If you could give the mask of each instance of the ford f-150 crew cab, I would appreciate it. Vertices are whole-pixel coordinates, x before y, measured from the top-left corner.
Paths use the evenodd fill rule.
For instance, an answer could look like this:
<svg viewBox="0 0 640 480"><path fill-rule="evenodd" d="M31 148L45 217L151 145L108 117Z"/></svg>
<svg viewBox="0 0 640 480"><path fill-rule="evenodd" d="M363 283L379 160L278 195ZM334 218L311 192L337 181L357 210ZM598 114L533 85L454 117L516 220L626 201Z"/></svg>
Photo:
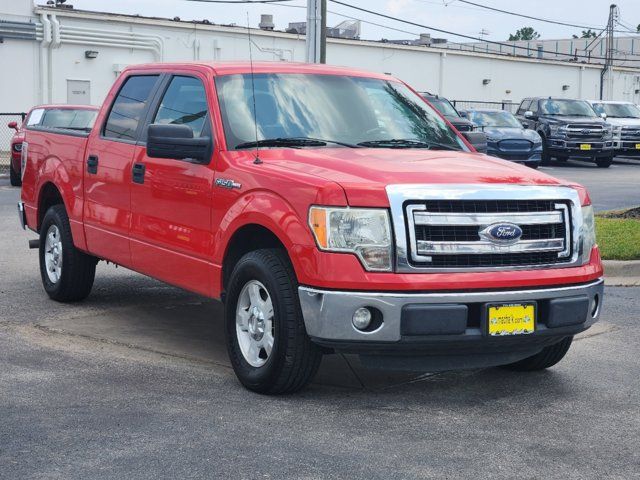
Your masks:
<svg viewBox="0 0 640 480"><path fill-rule="evenodd" d="M593 100L589 102L597 114L605 116L608 123L612 125L613 129L613 139L614 155L635 156L640 156L640 108L632 102Z"/></svg>
<svg viewBox="0 0 640 480"><path fill-rule="evenodd" d="M529 128L539 133L543 141L542 164L548 164L553 156L560 162L566 161L570 156L593 161L601 168L607 168L611 165L613 158L613 127L597 115L589 103L583 100L556 98L540 98L526 98L521 102L516 115L525 128Z"/></svg>
<svg viewBox="0 0 640 480"><path fill-rule="evenodd" d="M602 265L594 237L593 212L587 190L518 164L480 154L411 88L391 76L334 67L284 63L198 63L131 66L122 73L106 98L90 133L27 127L24 145L25 172L19 211L22 222L39 234L40 273L46 293L56 301L80 301L90 293L98 260L107 260L169 283L225 302L225 337L231 362L240 381L249 389L267 393L291 392L312 380L324 352L356 352L366 366L428 371L500 365L523 371L551 367L565 355L574 335L590 327L599 317L603 295Z"/></svg>

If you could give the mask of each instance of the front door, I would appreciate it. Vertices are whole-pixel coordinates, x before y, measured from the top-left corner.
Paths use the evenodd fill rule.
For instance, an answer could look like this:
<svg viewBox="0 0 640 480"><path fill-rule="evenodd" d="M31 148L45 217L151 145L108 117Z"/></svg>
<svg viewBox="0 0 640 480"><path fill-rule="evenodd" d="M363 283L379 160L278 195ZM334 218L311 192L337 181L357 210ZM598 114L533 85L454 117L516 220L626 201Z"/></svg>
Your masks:
<svg viewBox="0 0 640 480"><path fill-rule="evenodd" d="M213 255L213 238L211 226L211 214L214 174L213 165L184 160L151 158L147 156L145 135L137 145L131 172L131 206L132 218L130 234L132 260L137 271L199 293L211 295L214 275L212 261ZM153 107L154 112L149 114L147 123L188 125L193 131L194 137L206 136L211 137L211 125L204 79L196 76L177 75L167 79L164 92Z"/></svg>
<svg viewBox="0 0 640 480"><path fill-rule="evenodd" d="M133 75L125 79L113 102L110 110L99 129L97 124L90 136L84 162L84 224L88 250L95 255L125 266L131 266L129 232L131 219L130 200L130 172L141 122L145 115L156 85L159 80L159 75Z"/></svg>

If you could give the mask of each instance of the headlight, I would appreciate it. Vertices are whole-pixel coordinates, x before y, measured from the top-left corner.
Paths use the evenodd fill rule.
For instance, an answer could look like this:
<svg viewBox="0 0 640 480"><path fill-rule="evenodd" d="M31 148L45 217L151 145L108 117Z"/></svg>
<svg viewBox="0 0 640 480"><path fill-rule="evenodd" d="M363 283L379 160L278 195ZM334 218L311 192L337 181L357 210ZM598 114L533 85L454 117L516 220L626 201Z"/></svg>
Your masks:
<svg viewBox="0 0 640 480"><path fill-rule="evenodd" d="M566 126L564 125L550 125L549 127L550 133L553 137L553 135L564 136L566 133Z"/></svg>
<svg viewBox="0 0 640 480"><path fill-rule="evenodd" d="M611 139L613 134L613 129L610 127L605 127L603 132L605 140L606 139Z"/></svg>
<svg viewBox="0 0 640 480"><path fill-rule="evenodd" d="M593 207L591 205L582 207L582 221L583 219L581 235L581 252L582 264L587 264L590 260L591 249L596 245L595 225Z"/></svg>
<svg viewBox="0 0 640 480"><path fill-rule="evenodd" d="M613 129L613 135L617 138L621 138L622 131L622 127L620 126L618 126Z"/></svg>
<svg viewBox="0 0 640 480"><path fill-rule="evenodd" d="M319 248L325 251L351 253L358 257L366 270L373 271L392 271L392 246L389 214L386 209L318 207L310 207L309 216L309 224Z"/></svg>

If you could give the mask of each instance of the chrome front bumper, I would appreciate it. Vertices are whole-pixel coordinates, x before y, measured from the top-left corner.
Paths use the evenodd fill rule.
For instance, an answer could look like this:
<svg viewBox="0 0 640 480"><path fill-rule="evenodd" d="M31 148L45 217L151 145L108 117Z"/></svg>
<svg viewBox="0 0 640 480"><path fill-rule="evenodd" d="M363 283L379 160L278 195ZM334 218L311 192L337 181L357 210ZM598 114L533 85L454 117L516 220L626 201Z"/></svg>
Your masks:
<svg viewBox="0 0 640 480"><path fill-rule="evenodd" d="M299 287L299 296L306 329L309 336L318 343L329 346L343 344L353 346L371 344L381 345L408 341L412 345L424 341L425 345L448 343L452 345L461 342L508 340L503 337L488 337L483 318L487 303L537 302L538 308L537 328L534 334L517 336L518 341L527 342L533 337L568 336L586 329L598 319L601 309L604 286L604 281L600 279L591 283L571 286L550 288L475 292L427 293L412 293L404 292L390 293L322 290L309 287ZM352 323L353 312L360 307L372 307L382 313L382 324L374 331L364 332L357 330ZM407 336L408 316L415 331ZM456 325L453 329L447 327L448 314ZM428 322L438 322L439 327L430 330ZM429 330L437 333L425 335Z"/></svg>

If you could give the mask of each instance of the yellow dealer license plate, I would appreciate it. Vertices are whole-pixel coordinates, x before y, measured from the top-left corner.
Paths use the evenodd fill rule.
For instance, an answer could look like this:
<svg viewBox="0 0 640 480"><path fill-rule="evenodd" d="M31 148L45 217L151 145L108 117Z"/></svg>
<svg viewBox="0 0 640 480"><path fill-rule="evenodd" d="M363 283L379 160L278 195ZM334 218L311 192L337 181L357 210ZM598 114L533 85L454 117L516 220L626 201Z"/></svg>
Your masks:
<svg viewBox="0 0 640 480"><path fill-rule="evenodd" d="M635 144L635 148L638 150L640 150L640 144Z"/></svg>
<svg viewBox="0 0 640 480"><path fill-rule="evenodd" d="M591 150L591 145L589 144L580 144L580 150Z"/></svg>
<svg viewBox="0 0 640 480"><path fill-rule="evenodd" d="M488 306L488 332L490 336L518 335L525 334L532 334L535 330L535 304L528 303L524 304L494 304Z"/></svg>

